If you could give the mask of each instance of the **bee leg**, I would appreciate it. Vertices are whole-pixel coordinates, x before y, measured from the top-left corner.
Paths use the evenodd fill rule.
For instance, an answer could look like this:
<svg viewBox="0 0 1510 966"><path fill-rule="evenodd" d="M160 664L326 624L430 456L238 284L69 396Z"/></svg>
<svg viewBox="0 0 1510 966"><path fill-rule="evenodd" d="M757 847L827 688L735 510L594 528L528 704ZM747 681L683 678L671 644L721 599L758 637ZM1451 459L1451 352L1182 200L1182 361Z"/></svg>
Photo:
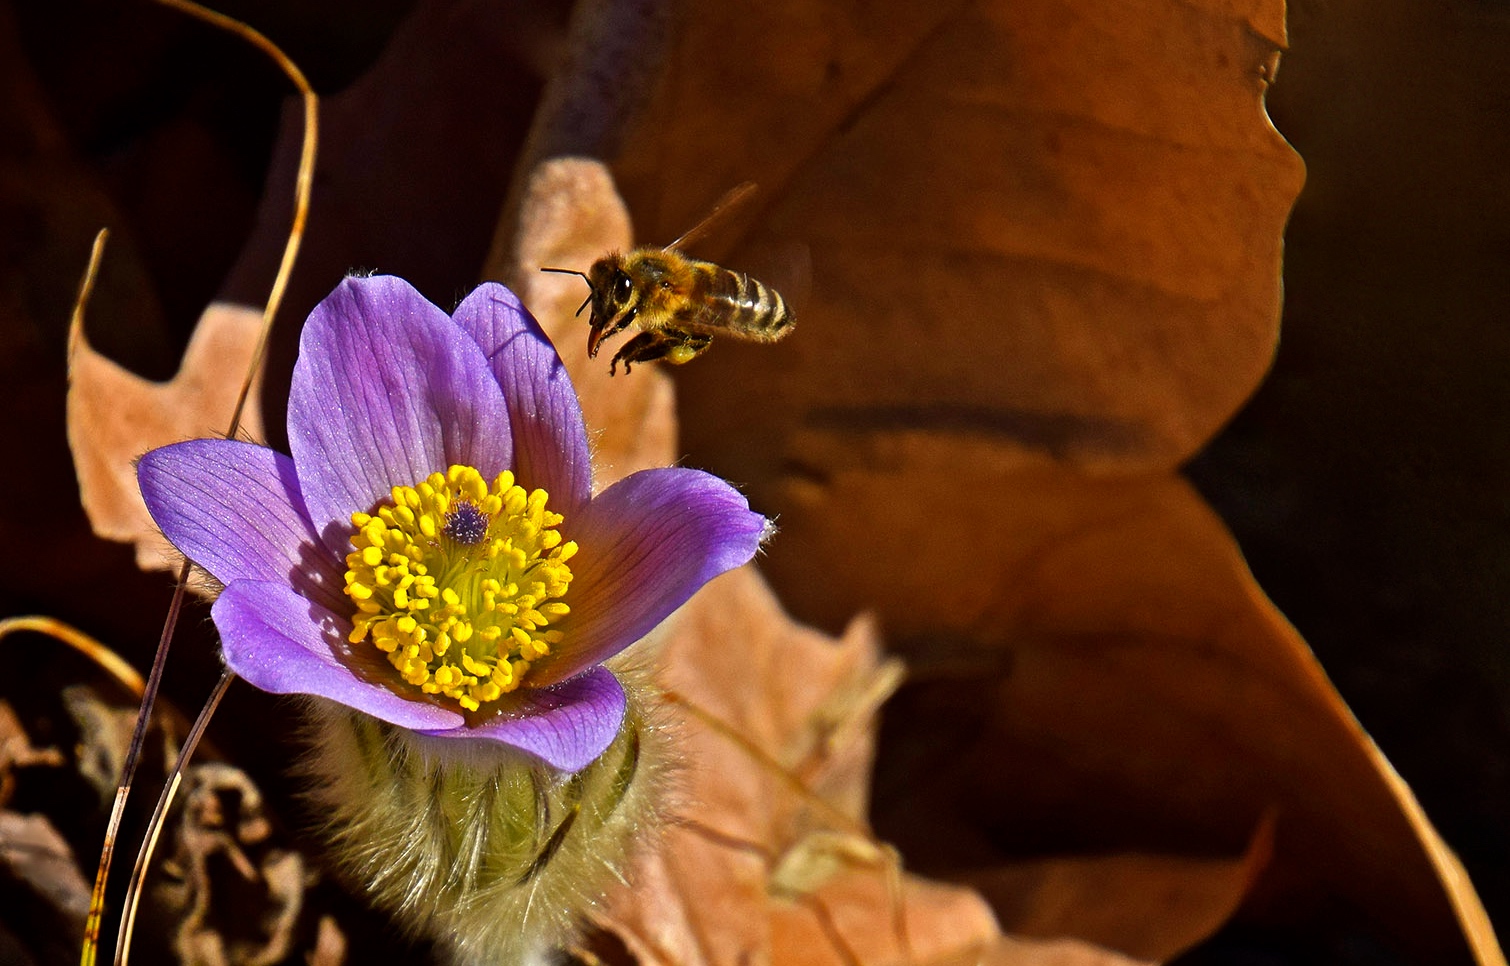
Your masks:
<svg viewBox="0 0 1510 966"><path fill-rule="evenodd" d="M661 357L673 344L658 332L643 332L624 344L611 360L610 371L611 376L615 374L616 366L622 361L625 366L626 376L631 370L631 364L635 362L648 361Z"/></svg>
<svg viewBox="0 0 1510 966"><path fill-rule="evenodd" d="M709 335L687 333L665 353L666 361L678 365L686 363L701 353L711 344L712 339Z"/></svg>
<svg viewBox="0 0 1510 966"><path fill-rule="evenodd" d="M611 362L610 375L615 374L617 364L622 361L628 374L632 364L660 359L676 364L684 363L703 351L711 342L710 336L671 330L662 330L653 332L643 332L624 344Z"/></svg>

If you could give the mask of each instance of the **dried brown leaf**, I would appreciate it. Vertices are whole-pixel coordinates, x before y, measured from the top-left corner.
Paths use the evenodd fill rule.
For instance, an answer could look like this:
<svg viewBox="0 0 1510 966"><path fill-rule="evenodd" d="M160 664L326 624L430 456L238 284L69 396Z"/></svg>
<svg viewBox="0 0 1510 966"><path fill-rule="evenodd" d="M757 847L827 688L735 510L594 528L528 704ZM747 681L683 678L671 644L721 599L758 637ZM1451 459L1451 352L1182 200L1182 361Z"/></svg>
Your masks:
<svg viewBox="0 0 1510 966"><path fill-rule="evenodd" d="M833 706L883 667L873 623L858 619L838 641L790 622L755 571L745 568L715 580L681 610L659 646L656 682L700 714L681 714L675 724L676 746L685 759L674 803L672 827L659 847L643 855L629 874L633 885L612 895L599 923L617 933L645 965L698 966L758 961L779 965L903 962L905 940L919 962L986 946L999 935L990 912L978 897L963 889L905 876L898 899L884 857L862 831L872 743L868 733L831 756L820 755L803 792L792 771L824 747ZM825 835L840 860L804 877L793 872L793 857ZM906 918L905 939L892 923L902 909ZM739 736L708 726L705 713Z"/></svg>
<svg viewBox="0 0 1510 966"><path fill-rule="evenodd" d="M97 535L137 545L137 564L144 569L176 570L183 559L167 545L148 515L136 484L135 460L148 450L181 440L224 433L253 355L262 320L258 309L218 302L205 311L186 350L177 376L163 384L136 376L94 350L80 326L71 333L69 352L68 432L83 505ZM241 424L245 436L261 439L260 378L255 380Z"/></svg>
<svg viewBox="0 0 1510 966"><path fill-rule="evenodd" d="M1162 962L1190 949L1225 924L1238 908L1272 857L1274 821L1264 820L1243 855L1218 859L1142 854L1060 857L1012 862L968 876L966 881L987 896L1005 929L1018 937L1054 938L1071 936L1123 950L1136 958Z"/></svg>
<svg viewBox="0 0 1510 966"><path fill-rule="evenodd" d="M1309 925L1341 895L1404 943L1442 963L1466 951L1429 855L1362 731L1303 642L1257 589L1226 529L1183 481L1164 476L1097 480L1055 469L991 479L919 467L902 476L854 474L837 478L828 496L864 515L890 503L898 489L942 494L962 520L993 518L997 524L972 532L972 572L980 575L929 599L962 634L914 656L920 683L899 713L931 722L956 753L880 820L883 827L916 830L897 837L904 850L979 869L992 841L1185 843L1185 848L1218 852L1244 840L1266 810L1277 809L1276 858L1259 883L1258 911ZM959 546L955 529L907 533L881 531L850 549L859 557L941 559ZM935 625L921 611L898 632L912 640L939 643ZM819 530L844 522L814 518L805 521ZM926 592L905 582L895 589L906 596ZM914 813L935 819L925 827L909 819ZM906 782L904 771L884 780Z"/></svg>
<svg viewBox="0 0 1510 966"><path fill-rule="evenodd" d="M23 815L8 811L0 811L0 860L8 871L46 900L48 907L61 917L63 925L75 934L81 934L89 905L90 887L80 871L71 848L44 815Z"/></svg>
<svg viewBox="0 0 1510 966"><path fill-rule="evenodd" d="M1281 231L1301 182L1302 165L1264 115L1263 94L1283 39L1282 4L1255 2L1242 14L1218 4L1081 2L911 4L896 2L852 8L733 1L682 7L666 78L614 166L645 239L674 238L731 184L754 179L766 190L765 218L745 248L782 236L811 245L815 283L795 336L775 347L720 346L683 376L684 405L701 416L686 428L687 445L736 477L763 487L794 453L791 438L802 428L824 431L824 447L800 455L816 473L854 463L900 436L990 438L1016 463L1063 457L1094 467L1172 467L1195 451L1243 402L1269 364L1277 333Z"/></svg>

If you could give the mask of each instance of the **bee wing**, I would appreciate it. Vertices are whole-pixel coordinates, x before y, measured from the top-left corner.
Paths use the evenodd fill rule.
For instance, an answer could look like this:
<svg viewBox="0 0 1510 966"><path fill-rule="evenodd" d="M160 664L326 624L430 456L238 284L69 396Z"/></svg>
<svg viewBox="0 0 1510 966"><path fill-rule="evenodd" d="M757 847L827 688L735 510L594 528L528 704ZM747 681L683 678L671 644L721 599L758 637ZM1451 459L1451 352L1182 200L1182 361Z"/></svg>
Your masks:
<svg viewBox="0 0 1510 966"><path fill-rule="evenodd" d="M764 238L755 240L744 246L734 255L740 271L758 279L779 292L795 316L806 305L812 285L813 264L810 246L797 240Z"/></svg>
<svg viewBox="0 0 1510 966"><path fill-rule="evenodd" d="M685 251L705 239L716 226L748 205L758 191L756 182L748 181L740 184L731 189L719 200L702 220L665 247L681 251Z"/></svg>

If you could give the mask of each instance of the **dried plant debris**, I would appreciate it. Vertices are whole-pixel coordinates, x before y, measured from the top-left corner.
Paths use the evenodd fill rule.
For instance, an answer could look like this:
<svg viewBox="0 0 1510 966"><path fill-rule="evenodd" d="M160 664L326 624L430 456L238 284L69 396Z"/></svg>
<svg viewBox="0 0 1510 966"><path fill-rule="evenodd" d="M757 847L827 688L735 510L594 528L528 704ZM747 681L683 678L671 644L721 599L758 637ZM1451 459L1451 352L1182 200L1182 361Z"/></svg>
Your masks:
<svg viewBox="0 0 1510 966"><path fill-rule="evenodd" d="M90 885L80 870L72 850L46 816L38 814L22 815L8 811L0 811L0 861L6 881L0 884L0 895L6 895L7 919L23 910L28 923L26 931L39 961L54 962L63 951L76 954L76 937L81 935L90 900ZM24 897L14 894L17 887L26 891ZM12 920L18 927L23 920L19 917Z"/></svg>
<svg viewBox="0 0 1510 966"><path fill-rule="evenodd" d="M190 966L262 966L298 962L336 966L345 961L345 936L323 897L309 902L309 890L317 879L305 857L288 843L257 784L242 769L212 761L191 766L167 819L133 939L136 961L159 961L170 956ZM0 962L15 962L4 942L13 942L17 955L45 964L76 962L91 886L60 828L71 832L82 816L94 836L110 806L137 709L106 698L88 684L65 687L57 699L76 739L67 751L34 748L9 704L0 700L0 805L28 781L27 768L57 769L70 801L50 803L47 815L0 811L0 899L28 912L12 921L10 936L0 936ZM178 747L174 729L154 725L138 784L147 791L134 805L138 829ZM126 855L135 854L136 841L119 846Z"/></svg>
<svg viewBox="0 0 1510 966"><path fill-rule="evenodd" d="M242 770L224 764L208 763L188 768L181 805L173 822L173 852L161 865L151 889L161 914L173 919L172 947L185 966L267 966L285 960L301 941L312 939L324 962L337 961L340 943L331 933L336 924L322 920L303 930L306 891L315 878L302 855L280 843L258 787Z"/></svg>
<svg viewBox="0 0 1510 966"><path fill-rule="evenodd" d="M14 795L17 769L39 766L56 767L64 764L64 756L55 748L35 748L8 702L0 700L0 807L6 806Z"/></svg>
<svg viewBox="0 0 1510 966"><path fill-rule="evenodd" d="M74 752L74 765L79 773L98 793L102 807L113 799L126 756L138 711L136 704L123 704L106 700L91 685L71 685L63 689L62 701L79 734ZM174 735L155 724L149 735L154 736L147 746L154 770L159 770L176 756L178 744Z"/></svg>
<svg viewBox="0 0 1510 966"><path fill-rule="evenodd" d="M33 768L56 769L66 764L66 758L55 748L36 748L9 703L0 699L0 902L9 910L3 918L13 925L0 940L0 962L55 962L63 955L76 953L71 944L81 932L89 904L90 886L78 867L71 847L47 814L23 813L9 809L20 782L25 781L24 771Z"/></svg>

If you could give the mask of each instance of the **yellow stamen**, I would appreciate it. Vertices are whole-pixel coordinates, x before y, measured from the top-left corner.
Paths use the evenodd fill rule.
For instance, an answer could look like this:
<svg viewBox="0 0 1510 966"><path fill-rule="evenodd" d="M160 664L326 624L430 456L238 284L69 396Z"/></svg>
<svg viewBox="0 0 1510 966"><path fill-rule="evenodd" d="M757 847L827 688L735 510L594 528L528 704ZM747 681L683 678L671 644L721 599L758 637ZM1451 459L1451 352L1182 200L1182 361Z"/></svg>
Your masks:
<svg viewBox="0 0 1510 966"><path fill-rule="evenodd" d="M354 551L346 557L345 591L355 606L350 642L367 642L385 653L403 680L429 694L443 694L470 712L518 687L533 661L548 655L563 635L547 625L568 615L570 607L561 600L573 576L567 562L577 551L576 543L564 540L556 529L564 518L548 510L545 490L525 491L506 470L489 484L474 467L454 465L411 486L394 486L389 500L372 511L352 514Z"/></svg>

